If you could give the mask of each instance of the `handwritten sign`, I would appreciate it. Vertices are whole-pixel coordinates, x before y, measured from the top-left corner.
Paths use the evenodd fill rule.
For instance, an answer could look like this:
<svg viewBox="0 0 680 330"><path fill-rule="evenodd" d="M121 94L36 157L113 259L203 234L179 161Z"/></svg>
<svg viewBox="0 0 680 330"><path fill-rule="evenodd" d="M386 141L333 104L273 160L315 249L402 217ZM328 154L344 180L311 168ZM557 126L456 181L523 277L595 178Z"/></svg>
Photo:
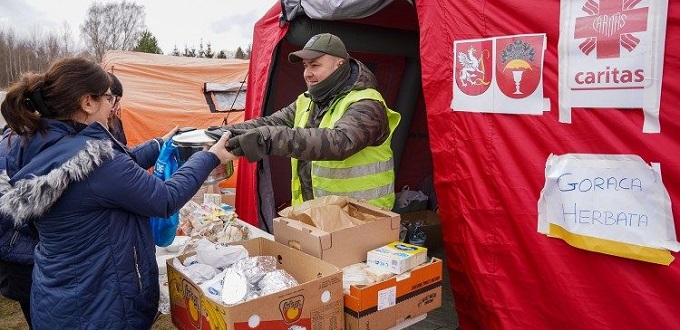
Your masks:
<svg viewBox="0 0 680 330"><path fill-rule="evenodd" d="M677 252L680 248L675 236L674 220L672 214L670 198L663 184L659 173L655 171L638 156L629 155L568 154L560 156L550 155L546 164L546 182L538 203L539 214L538 231L549 236L561 238L571 245L582 249L667 265L674 259L668 250Z"/></svg>

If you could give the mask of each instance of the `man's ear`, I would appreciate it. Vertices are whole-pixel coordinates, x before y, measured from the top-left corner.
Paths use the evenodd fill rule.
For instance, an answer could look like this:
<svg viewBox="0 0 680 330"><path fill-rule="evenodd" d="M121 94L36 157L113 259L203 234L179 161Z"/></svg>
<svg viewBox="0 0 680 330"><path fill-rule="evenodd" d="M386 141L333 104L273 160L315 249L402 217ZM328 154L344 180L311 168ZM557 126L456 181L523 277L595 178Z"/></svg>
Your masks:
<svg viewBox="0 0 680 330"><path fill-rule="evenodd" d="M89 94L85 94L87 95L82 96L80 100L80 105L82 110L89 114L92 114L96 112L96 105L97 105L93 96Z"/></svg>

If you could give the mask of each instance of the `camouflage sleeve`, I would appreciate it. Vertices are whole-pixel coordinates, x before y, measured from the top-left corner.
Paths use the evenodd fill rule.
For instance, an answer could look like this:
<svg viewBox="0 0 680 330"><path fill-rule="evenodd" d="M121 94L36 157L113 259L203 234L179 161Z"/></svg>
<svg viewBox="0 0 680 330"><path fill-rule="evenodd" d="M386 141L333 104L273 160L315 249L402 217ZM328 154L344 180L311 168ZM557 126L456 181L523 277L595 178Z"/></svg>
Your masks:
<svg viewBox="0 0 680 330"><path fill-rule="evenodd" d="M304 160L342 160L369 146L380 145L389 135L389 129L386 110L379 101L365 99L352 104L341 119L337 121L333 128L301 128L293 129L281 126L270 126L258 128L267 143L267 154L296 158Z"/></svg>
<svg viewBox="0 0 680 330"><path fill-rule="evenodd" d="M274 126L293 127L294 123L295 113L295 101L293 103L268 116L261 117L248 120L241 123L230 125L224 126L231 129L248 129L266 126Z"/></svg>

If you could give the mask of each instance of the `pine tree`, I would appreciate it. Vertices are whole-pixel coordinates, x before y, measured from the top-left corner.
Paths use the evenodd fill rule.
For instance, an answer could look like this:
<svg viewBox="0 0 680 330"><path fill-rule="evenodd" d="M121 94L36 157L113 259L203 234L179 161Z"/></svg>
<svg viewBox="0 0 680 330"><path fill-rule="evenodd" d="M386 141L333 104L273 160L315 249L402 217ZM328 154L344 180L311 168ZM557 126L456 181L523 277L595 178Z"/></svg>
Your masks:
<svg viewBox="0 0 680 330"><path fill-rule="evenodd" d="M185 57L197 57L197 53L196 49L192 47L190 50L185 44L184 54L183 52L182 56Z"/></svg>
<svg viewBox="0 0 680 330"><path fill-rule="evenodd" d="M207 46L207 48L204 53L204 57L209 58L214 58L215 56L215 52L211 49L211 45L208 41Z"/></svg>
<svg viewBox="0 0 680 330"><path fill-rule="evenodd" d="M173 51L169 54L172 56L178 56L178 57L182 55L179 50L177 46L178 45L175 45Z"/></svg>
<svg viewBox="0 0 680 330"><path fill-rule="evenodd" d="M197 57L201 58L205 57L205 52L203 44L203 40L202 38L199 45L199 49L197 53Z"/></svg>
<svg viewBox="0 0 680 330"><path fill-rule="evenodd" d="M162 50L158 46L158 41L149 30L145 30L142 34L140 39L137 45L134 49L134 51L141 52L157 54L163 54Z"/></svg>
<svg viewBox="0 0 680 330"><path fill-rule="evenodd" d="M243 51L241 47L238 47L235 54L235 58L238 59L246 59L246 55L244 51Z"/></svg>

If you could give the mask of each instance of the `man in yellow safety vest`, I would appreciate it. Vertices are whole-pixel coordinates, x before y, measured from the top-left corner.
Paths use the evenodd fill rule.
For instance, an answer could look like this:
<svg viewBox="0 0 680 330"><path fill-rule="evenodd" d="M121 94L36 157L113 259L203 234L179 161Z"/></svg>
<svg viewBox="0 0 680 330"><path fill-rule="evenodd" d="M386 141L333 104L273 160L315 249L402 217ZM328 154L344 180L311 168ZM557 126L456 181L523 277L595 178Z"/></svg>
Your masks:
<svg viewBox="0 0 680 330"><path fill-rule="evenodd" d="M291 63L303 62L304 78L308 89L289 105L271 115L207 131L208 135L220 136L222 131L230 131L232 136L228 142L228 148L235 155L244 156L251 162L257 161L268 155L291 157L292 173L292 204L296 205L304 201L327 195L339 195L366 201L374 205L391 210L395 201L394 184L395 177L391 141L392 135L400 120L400 114L389 109L380 93L376 90L377 84L375 76L364 64L349 56L342 40L327 32L312 37L301 50L290 53L288 58Z"/></svg>

